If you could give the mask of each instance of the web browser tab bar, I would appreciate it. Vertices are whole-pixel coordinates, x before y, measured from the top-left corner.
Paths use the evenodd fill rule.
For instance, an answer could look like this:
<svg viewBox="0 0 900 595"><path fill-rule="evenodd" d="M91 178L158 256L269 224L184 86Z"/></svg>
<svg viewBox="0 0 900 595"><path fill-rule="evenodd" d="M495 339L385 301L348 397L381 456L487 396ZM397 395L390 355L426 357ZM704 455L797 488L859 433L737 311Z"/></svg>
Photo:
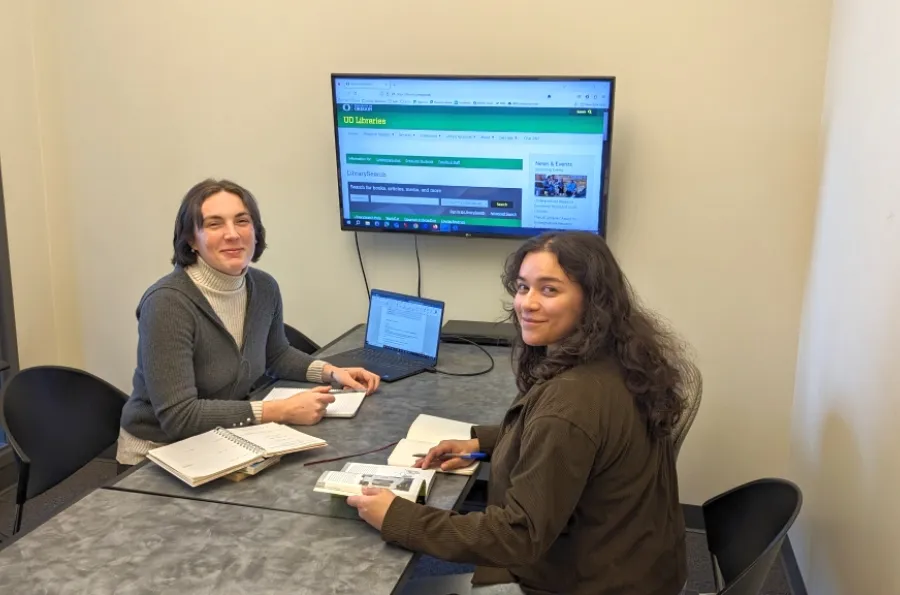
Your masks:
<svg viewBox="0 0 900 595"><path fill-rule="evenodd" d="M335 88L337 102L406 105L424 105L498 107L549 108L591 108L604 109L609 107L610 86L608 82L598 81L575 81L563 84L555 81L492 81L408 79L371 80L366 79L338 79Z"/></svg>

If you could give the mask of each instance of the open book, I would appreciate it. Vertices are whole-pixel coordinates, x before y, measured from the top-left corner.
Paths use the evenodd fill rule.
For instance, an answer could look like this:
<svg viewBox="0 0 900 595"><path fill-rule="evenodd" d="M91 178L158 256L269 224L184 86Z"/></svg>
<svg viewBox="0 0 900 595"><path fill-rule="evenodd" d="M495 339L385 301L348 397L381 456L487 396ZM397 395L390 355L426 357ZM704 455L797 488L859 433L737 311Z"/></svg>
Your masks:
<svg viewBox="0 0 900 595"><path fill-rule="evenodd" d="M355 416L366 395L364 391L353 391L333 390L329 393L335 397L335 401L327 405L324 417L328 417L351 418ZM300 392L305 392L310 389L302 389L282 387L272 388L262 401L284 400Z"/></svg>
<svg viewBox="0 0 900 595"><path fill-rule="evenodd" d="M317 481L313 491L342 496L360 495L363 487L376 487L389 489L398 496L414 502L420 497L425 500L430 492L435 476L435 471L412 468L400 468L387 466L356 463L348 463L339 471L324 471Z"/></svg>
<svg viewBox="0 0 900 595"><path fill-rule="evenodd" d="M170 444L149 450L147 458L191 486L195 487L271 458L287 454L326 446L327 442L277 423L267 423L258 425L232 429L219 428Z"/></svg>
<svg viewBox="0 0 900 595"><path fill-rule="evenodd" d="M388 458L388 465L400 467L411 467L419 457L414 455L427 453L429 449L437 445L440 441L453 439L460 440L470 440L472 424L423 414L419 414L410 427L405 438L401 439ZM478 469L478 461L466 467L446 472L463 475L471 475Z"/></svg>

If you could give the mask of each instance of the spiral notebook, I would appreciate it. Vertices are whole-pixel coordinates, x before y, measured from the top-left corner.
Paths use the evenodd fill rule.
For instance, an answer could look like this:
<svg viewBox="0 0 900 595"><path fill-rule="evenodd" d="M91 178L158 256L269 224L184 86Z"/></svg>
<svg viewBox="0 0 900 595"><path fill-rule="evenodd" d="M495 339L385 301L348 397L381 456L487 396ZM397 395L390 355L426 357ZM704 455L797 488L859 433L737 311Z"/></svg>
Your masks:
<svg viewBox="0 0 900 595"><path fill-rule="evenodd" d="M327 446L325 441L277 423L268 423L233 429L218 428L174 443L150 450L146 457L192 487L199 486L271 457L279 457L286 454Z"/></svg>

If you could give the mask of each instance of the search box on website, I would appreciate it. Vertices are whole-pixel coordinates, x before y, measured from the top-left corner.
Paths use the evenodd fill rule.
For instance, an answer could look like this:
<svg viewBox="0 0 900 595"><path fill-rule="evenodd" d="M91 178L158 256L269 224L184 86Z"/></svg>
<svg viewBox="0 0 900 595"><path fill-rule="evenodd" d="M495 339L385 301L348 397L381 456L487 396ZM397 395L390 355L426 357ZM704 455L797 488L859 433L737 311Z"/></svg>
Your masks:
<svg viewBox="0 0 900 595"><path fill-rule="evenodd" d="M440 206L440 200L436 198L405 196L371 195L371 202L374 203L400 204L407 205L432 206Z"/></svg>

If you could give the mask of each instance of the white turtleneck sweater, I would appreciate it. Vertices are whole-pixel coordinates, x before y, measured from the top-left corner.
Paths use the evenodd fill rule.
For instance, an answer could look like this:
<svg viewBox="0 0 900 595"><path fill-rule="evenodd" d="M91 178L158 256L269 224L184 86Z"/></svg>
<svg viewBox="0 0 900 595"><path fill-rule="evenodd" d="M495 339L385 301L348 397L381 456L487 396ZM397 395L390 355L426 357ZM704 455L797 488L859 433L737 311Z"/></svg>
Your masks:
<svg viewBox="0 0 900 595"><path fill-rule="evenodd" d="M208 265L203 259L198 257L196 264L186 267L185 271L212 307L236 342L239 349L243 346L243 334L247 303L247 295L245 273L238 276L234 276L223 273Z"/></svg>
<svg viewBox="0 0 900 595"><path fill-rule="evenodd" d="M209 303L235 341L240 350L243 345L243 335L247 304L247 293L245 273L238 276L229 275L216 270L198 256L196 264L184 268L186 273ZM117 450L117 460L124 464L136 464L145 458L148 451L164 444L138 438L120 428L120 433ZM325 362L317 360L311 364L307 373L307 379L312 382L322 382L321 377ZM252 423L260 423L262 418L263 401L254 401L250 403L253 413Z"/></svg>

